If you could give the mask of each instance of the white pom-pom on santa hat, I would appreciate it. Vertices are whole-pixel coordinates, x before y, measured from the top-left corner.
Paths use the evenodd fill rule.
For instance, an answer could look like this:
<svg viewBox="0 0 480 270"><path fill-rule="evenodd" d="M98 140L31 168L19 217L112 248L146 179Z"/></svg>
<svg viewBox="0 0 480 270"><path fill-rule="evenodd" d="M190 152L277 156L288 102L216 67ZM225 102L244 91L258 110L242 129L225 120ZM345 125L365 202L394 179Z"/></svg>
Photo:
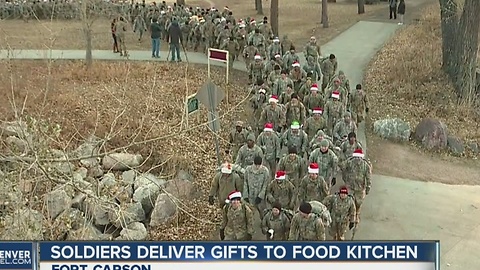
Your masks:
<svg viewBox="0 0 480 270"><path fill-rule="evenodd" d="M353 157L364 158L364 154L362 149L359 148L355 150L352 155Z"/></svg>
<svg viewBox="0 0 480 270"><path fill-rule="evenodd" d="M277 54L276 53L275 58L281 58L281 55L279 54Z"/></svg>
<svg viewBox="0 0 480 270"><path fill-rule="evenodd" d="M332 96L330 97L338 99L340 98L340 92L336 91L334 91L333 93L332 91Z"/></svg>
<svg viewBox="0 0 480 270"><path fill-rule="evenodd" d="M286 178L286 172L284 171L277 171L275 177L276 180L285 180Z"/></svg>
<svg viewBox="0 0 480 270"><path fill-rule="evenodd" d="M312 84L311 88L309 89L312 91L318 91L319 89L317 84Z"/></svg>
<svg viewBox="0 0 480 270"><path fill-rule="evenodd" d="M292 67L300 67L300 63L297 61L295 61L292 65Z"/></svg>
<svg viewBox="0 0 480 270"><path fill-rule="evenodd" d="M255 61L256 60L261 60L262 59L261 55L257 54L254 56Z"/></svg>
<svg viewBox="0 0 480 270"><path fill-rule="evenodd" d="M225 174L230 174L232 173L232 169L231 164L227 163L223 165L221 169L221 172Z"/></svg>
<svg viewBox="0 0 480 270"><path fill-rule="evenodd" d="M273 42L280 42L280 41L278 37L275 37L273 40Z"/></svg>
<svg viewBox="0 0 480 270"><path fill-rule="evenodd" d="M312 112L314 113L312 114L322 114L323 113L323 109L321 108L317 108L319 107L315 108L314 108Z"/></svg>
<svg viewBox="0 0 480 270"><path fill-rule="evenodd" d="M318 174L319 172L319 165L316 163L311 163L308 169L308 173L314 174Z"/></svg>
<svg viewBox="0 0 480 270"><path fill-rule="evenodd" d="M238 191L234 191L230 193L225 201L225 203L230 203L232 200L237 199L241 199L242 197L242 196L241 192Z"/></svg>
<svg viewBox="0 0 480 270"><path fill-rule="evenodd" d="M261 89L260 88L258 92L264 94L266 94L266 90L262 88Z"/></svg>
<svg viewBox="0 0 480 270"><path fill-rule="evenodd" d="M269 99L269 103L277 103L278 101L278 97L276 95L272 95Z"/></svg>

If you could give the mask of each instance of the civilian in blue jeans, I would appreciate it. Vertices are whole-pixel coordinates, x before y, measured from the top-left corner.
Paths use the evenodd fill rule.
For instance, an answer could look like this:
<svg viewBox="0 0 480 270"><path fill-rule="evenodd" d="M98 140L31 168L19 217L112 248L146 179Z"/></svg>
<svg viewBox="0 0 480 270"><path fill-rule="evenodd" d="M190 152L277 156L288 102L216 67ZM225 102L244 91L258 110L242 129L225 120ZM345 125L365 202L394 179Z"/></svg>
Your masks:
<svg viewBox="0 0 480 270"><path fill-rule="evenodd" d="M153 18L150 26L152 45L152 58L159 58L160 48L160 44L161 34L162 30L160 24L159 26L158 22L156 18Z"/></svg>
<svg viewBox="0 0 480 270"><path fill-rule="evenodd" d="M167 31L167 40L169 40L171 57L171 62L175 62L175 59L178 59L178 62L181 62L182 60L180 56L180 47L182 43L183 45L183 39L182 32L178 23L178 19L174 17L170 26Z"/></svg>

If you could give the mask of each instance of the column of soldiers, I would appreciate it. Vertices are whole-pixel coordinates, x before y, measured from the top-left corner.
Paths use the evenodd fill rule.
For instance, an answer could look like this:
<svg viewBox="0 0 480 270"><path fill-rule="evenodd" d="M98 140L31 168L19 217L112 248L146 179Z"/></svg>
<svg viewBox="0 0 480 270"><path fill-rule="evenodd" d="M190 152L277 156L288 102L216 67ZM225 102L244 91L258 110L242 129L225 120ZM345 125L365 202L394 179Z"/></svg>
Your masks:
<svg viewBox="0 0 480 270"><path fill-rule="evenodd" d="M226 162L218 171L212 183L208 202L213 205L216 199L219 207L223 209L223 222L220 228L220 238L227 240L250 240L255 230L253 223L254 212L258 212L262 222L261 229L267 240L324 241L327 233L335 240L344 240L347 230L353 230L353 236L359 223L362 203L371 188L371 164L364 156L362 144L357 140L357 125L363 121L368 110L368 98L361 84L357 84L353 90L345 73L338 70L337 60L334 54L323 57L315 37L311 37L302 52L306 63L302 66L294 44L286 38L280 40L269 32L264 32L252 18L248 24L242 20L237 23L239 30L251 27L240 35L247 38L243 56L247 66L253 95L250 101L253 119L249 125L238 120L230 135L231 157L234 162ZM342 179L344 184L336 191L337 178Z"/></svg>

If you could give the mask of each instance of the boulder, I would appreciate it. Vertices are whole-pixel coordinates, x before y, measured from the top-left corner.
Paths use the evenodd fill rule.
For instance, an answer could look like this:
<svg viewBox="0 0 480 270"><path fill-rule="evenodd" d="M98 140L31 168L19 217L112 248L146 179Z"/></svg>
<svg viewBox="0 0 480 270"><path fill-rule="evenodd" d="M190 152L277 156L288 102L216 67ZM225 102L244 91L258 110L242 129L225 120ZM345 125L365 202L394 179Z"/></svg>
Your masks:
<svg viewBox="0 0 480 270"><path fill-rule="evenodd" d="M447 141L447 145L450 151L453 155L460 156L464 154L465 150L465 146L463 143L459 138L451 136L448 136Z"/></svg>
<svg viewBox="0 0 480 270"><path fill-rule="evenodd" d="M172 217L174 217L177 212L177 207L176 205L167 194L160 194L157 198L155 205L151 214L150 221L150 226L155 227L166 223L170 221Z"/></svg>
<svg viewBox="0 0 480 270"><path fill-rule="evenodd" d="M123 172L121 177L123 182L134 185L135 179L137 175L136 171L132 170L128 170Z"/></svg>
<svg viewBox="0 0 480 270"><path fill-rule="evenodd" d="M134 181L134 189L136 190L141 187L143 186L152 185L156 185L160 187L162 187L165 185L166 181L162 179L161 179L154 175L150 173L144 173L137 176L136 177Z"/></svg>
<svg viewBox="0 0 480 270"><path fill-rule="evenodd" d="M109 216L109 212L112 205L108 204L109 198L103 197L98 199L93 197L87 197L84 202L84 207L86 216L92 219L93 224L98 226L107 225L110 223Z"/></svg>
<svg viewBox="0 0 480 270"><path fill-rule="evenodd" d="M0 239L3 240L21 240L28 241L43 240L43 215L39 212L35 210L28 208L20 208L5 217L2 225L3 228Z"/></svg>
<svg viewBox="0 0 480 270"><path fill-rule="evenodd" d="M78 148L73 151L73 155L78 158L82 158L80 161L81 164L86 167L89 168L99 165L100 161L100 158L96 156L98 155L102 140L100 138L93 136L91 136L81 144Z"/></svg>
<svg viewBox="0 0 480 270"><path fill-rule="evenodd" d="M88 222L81 211L77 209L70 208L61 213L53 222L53 224L47 228L50 241L51 240L61 240L65 239L70 231L74 230L78 230L84 227Z"/></svg>
<svg viewBox="0 0 480 270"><path fill-rule="evenodd" d="M447 148L448 138L448 130L445 124L438 120L430 118L423 119L416 127L415 131L412 135L414 140L422 144L426 149L431 150L441 150Z"/></svg>
<svg viewBox="0 0 480 270"><path fill-rule="evenodd" d="M165 185L166 181L155 176L149 173L145 173L137 176L135 180L134 187L133 201L140 202L143 206L144 210L146 214L150 213L153 208L155 202L161 190Z"/></svg>
<svg viewBox="0 0 480 270"><path fill-rule="evenodd" d="M71 199L70 197L65 190L63 190L58 189L50 192L46 195L46 202L47 210L48 214L51 219L54 219L67 209L69 209L71 205Z"/></svg>
<svg viewBox="0 0 480 270"><path fill-rule="evenodd" d="M387 139L398 141L408 141L410 137L411 131L409 123L397 118L393 119L386 119L378 120L374 122L374 133L382 138Z"/></svg>
<svg viewBox="0 0 480 270"><path fill-rule="evenodd" d="M112 153L114 154L107 155L103 158L102 163L104 169L109 170L117 170L122 171L129 170L132 168L138 167L143 161L143 157L141 155L125 153Z"/></svg>
<svg viewBox="0 0 480 270"><path fill-rule="evenodd" d="M71 230L68 234L66 238L66 241L82 241L103 240L110 240L113 238L111 235L102 233L93 225L88 223L79 229L75 230Z"/></svg>
<svg viewBox="0 0 480 270"><path fill-rule="evenodd" d="M112 173L108 173L104 175L99 183L99 188L102 194L107 194L111 192L113 188L117 185L117 183L115 175Z"/></svg>
<svg viewBox="0 0 480 270"><path fill-rule="evenodd" d="M93 166L88 169L88 175L94 178L98 178L103 176L104 174L104 172L101 166L99 165L95 165L97 166Z"/></svg>
<svg viewBox="0 0 480 270"><path fill-rule="evenodd" d="M111 224L118 228L125 228L129 225L134 222L143 222L146 218L145 213L143 209L142 204L138 202L134 202L130 203L121 204L116 210L115 208L109 211L109 219Z"/></svg>
<svg viewBox="0 0 480 270"><path fill-rule="evenodd" d="M144 224L139 222L135 222L130 224L125 228L120 231L120 236L115 239L116 240L125 241L123 240L136 241L141 241L146 240L148 234Z"/></svg>
<svg viewBox="0 0 480 270"><path fill-rule="evenodd" d="M194 188L193 183L187 180L179 179L174 179L167 182L166 183L165 187L165 191L169 193L173 196L180 199L192 199L197 196L197 195Z"/></svg>

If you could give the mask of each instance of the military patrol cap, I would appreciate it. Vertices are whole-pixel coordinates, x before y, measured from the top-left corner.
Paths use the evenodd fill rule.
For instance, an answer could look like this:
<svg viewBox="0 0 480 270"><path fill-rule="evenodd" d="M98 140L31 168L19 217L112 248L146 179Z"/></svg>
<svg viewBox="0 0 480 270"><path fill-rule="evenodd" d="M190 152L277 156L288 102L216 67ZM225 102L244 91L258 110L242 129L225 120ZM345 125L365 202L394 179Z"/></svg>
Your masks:
<svg viewBox="0 0 480 270"><path fill-rule="evenodd" d="M254 134L250 133L247 137L247 141L253 141L254 143L255 139L256 139Z"/></svg>
<svg viewBox="0 0 480 270"><path fill-rule="evenodd" d="M320 146L323 147L328 147L330 144L328 140L324 139L320 142Z"/></svg>

